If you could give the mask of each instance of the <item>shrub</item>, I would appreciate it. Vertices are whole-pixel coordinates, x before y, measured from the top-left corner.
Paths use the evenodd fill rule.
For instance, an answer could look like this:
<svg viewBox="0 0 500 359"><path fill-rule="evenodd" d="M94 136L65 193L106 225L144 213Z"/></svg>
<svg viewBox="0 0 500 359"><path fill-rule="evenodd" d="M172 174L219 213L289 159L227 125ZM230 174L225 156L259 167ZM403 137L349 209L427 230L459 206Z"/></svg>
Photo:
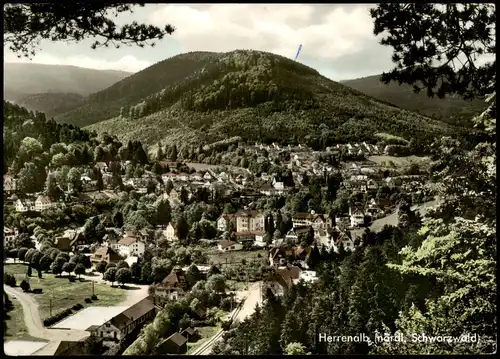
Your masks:
<svg viewBox="0 0 500 359"><path fill-rule="evenodd" d="M221 326L222 329L225 330L225 331L230 329L232 322L233 321L226 321L222 323Z"/></svg>
<svg viewBox="0 0 500 359"><path fill-rule="evenodd" d="M58 322L72 314L72 309L70 308L68 308L56 314L55 315L44 320L43 321L44 326L50 326Z"/></svg>
<svg viewBox="0 0 500 359"><path fill-rule="evenodd" d="M81 304L76 304L72 306L72 309L76 311L80 310L82 308Z"/></svg>
<svg viewBox="0 0 500 359"><path fill-rule="evenodd" d="M88 298L88 297L84 299L85 303L92 303L92 302L91 298Z"/></svg>
<svg viewBox="0 0 500 359"><path fill-rule="evenodd" d="M95 294L91 296L92 301L93 300L97 300L98 299L96 295Z"/></svg>
<svg viewBox="0 0 500 359"><path fill-rule="evenodd" d="M16 281L15 276L9 273L4 273L4 283L9 286L14 287L16 286Z"/></svg>

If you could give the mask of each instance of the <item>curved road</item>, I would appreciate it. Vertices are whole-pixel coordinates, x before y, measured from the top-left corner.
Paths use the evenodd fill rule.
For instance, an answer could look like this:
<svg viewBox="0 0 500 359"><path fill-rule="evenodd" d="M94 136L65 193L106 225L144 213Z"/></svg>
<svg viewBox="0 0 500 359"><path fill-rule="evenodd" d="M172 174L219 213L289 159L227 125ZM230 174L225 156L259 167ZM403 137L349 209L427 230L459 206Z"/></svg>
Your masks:
<svg viewBox="0 0 500 359"><path fill-rule="evenodd" d="M24 319L29 335L35 338L45 339L50 342L32 355L53 355L59 345L60 341L80 341L91 335L89 332L83 330L67 329L53 329L47 328L43 325L38 308L39 305L33 297L20 289L4 285L5 292L10 296L16 296L22 306ZM130 306L148 296L148 286L140 286L140 290L131 290L127 291L127 297L122 303L116 304L122 306ZM96 282L102 282L102 275L94 276L81 276Z"/></svg>
<svg viewBox="0 0 500 359"><path fill-rule="evenodd" d="M63 340L74 341L78 341L87 337L91 334L90 333L82 330L50 329L44 326L40 317L38 308L38 304L35 299L28 294L17 288L15 288L4 285L4 289L7 294L11 296L16 296L22 307L25 322L30 336L51 341L59 341Z"/></svg>

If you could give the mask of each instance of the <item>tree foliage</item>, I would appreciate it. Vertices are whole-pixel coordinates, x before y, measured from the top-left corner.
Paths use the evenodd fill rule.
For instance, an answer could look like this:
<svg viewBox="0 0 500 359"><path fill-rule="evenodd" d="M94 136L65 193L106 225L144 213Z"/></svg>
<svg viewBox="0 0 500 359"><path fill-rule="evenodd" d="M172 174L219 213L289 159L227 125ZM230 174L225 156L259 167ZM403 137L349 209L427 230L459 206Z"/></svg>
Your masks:
<svg viewBox="0 0 500 359"><path fill-rule="evenodd" d="M21 57L31 57L35 55L35 50L42 40L70 42L79 42L87 38L101 38L92 43L91 48L107 47L111 44L118 48L122 44L130 45L135 44L142 48L146 45L154 46L154 39L160 40L167 34L171 34L175 31L171 25L167 25L162 29L153 25L139 24L135 22L118 27L112 18L120 14L133 12L133 6L137 5L144 6L144 4L131 3L127 4L121 3L107 4L57 3L34 3L32 4L8 4L4 10L4 40L11 50Z"/></svg>
<svg viewBox="0 0 500 359"><path fill-rule="evenodd" d="M391 72L382 74L382 82L387 83L394 81L413 85L416 92L425 89L430 97L436 95L441 99L447 94L456 94L469 98L486 95L494 90L490 82L496 75L496 59L480 66L477 61L479 55L496 55L496 7L492 4L415 4L380 4L369 12L375 21L374 31L375 35L385 33L380 44L390 46L394 51L392 59L398 65Z"/></svg>

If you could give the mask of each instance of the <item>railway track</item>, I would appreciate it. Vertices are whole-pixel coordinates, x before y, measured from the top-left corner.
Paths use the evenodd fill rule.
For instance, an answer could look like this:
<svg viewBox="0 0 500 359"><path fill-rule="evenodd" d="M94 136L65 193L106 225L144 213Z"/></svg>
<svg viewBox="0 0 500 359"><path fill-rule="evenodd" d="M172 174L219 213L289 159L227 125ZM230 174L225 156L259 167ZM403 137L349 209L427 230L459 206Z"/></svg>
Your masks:
<svg viewBox="0 0 500 359"><path fill-rule="evenodd" d="M210 348L221 338L225 331L222 329L212 337L205 343L198 348L195 352L192 353L192 355L206 355L210 354ZM243 306L242 307L243 301L234 312L228 320L232 322L242 310Z"/></svg>

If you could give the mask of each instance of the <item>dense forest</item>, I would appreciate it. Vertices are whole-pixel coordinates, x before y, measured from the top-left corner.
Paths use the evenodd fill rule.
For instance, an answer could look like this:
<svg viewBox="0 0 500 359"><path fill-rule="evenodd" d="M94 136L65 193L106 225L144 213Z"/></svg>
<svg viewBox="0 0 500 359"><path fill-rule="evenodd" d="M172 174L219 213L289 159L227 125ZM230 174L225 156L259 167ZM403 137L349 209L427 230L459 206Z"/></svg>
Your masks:
<svg viewBox="0 0 500 359"><path fill-rule="evenodd" d="M306 142L315 147L323 147L335 143L353 141L375 141L374 133L383 132L427 142L437 135L458 132L456 128L376 100L320 75L315 70L289 59L269 53L254 51L235 51L228 53L193 53L180 55L153 66L128 78L112 87L95 95L95 99L82 107L55 119L84 126L94 123L90 128L101 133L105 131L116 134L124 141L135 137L148 144L166 140L171 141L207 144L230 137L241 136L244 140L270 142L291 143ZM143 81L143 77L150 80L146 90L132 91ZM171 71L183 63L187 64L182 71ZM153 77L154 69L159 73L172 74ZM152 92L149 96L144 96L148 90Z"/></svg>
<svg viewBox="0 0 500 359"><path fill-rule="evenodd" d="M417 93L414 92L412 87L408 85L395 83L385 84L380 81L380 75L376 75L357 79L342 81L341 83L375 98L379 100L386 101L395 105L401 108L443 121L452 125L471 126L470 118L478 114L486 109L484 101L478 99L467 101L457 96L451 96L444 99L434 98L429 98L424 91Z"/></svg>
<svg viewBox="0 0 500 359"><path fill-rule="evenodd" d="M131 75L130 73L122 71L110 70L98 70L78 67L74 66L54 65L49 65L34 63L4 63L4 100L13 101L17 103L26 95L51 93L56 94L75 93L84 96L102 90ZM41 108L33 108L43 112Z"/></svg>
<svg viewBox="0 0 500 359"><path fill-rule="evenodd" d="M31 111L36 111L44 113L48 119L57 115L68 111L78 106L83 102L84 96L76 93L50 93L42 93L30 94L23 96L19 96L15 102L17 104Z"/></svg>
<svg viewBox="0 0 500 359"><path fill-rule="evenodd" d="M476 4L438 8L434 5L380 4L370 12L375 21L375 35L385 33L382 43L394 47L393 61L399 65L432 62L434 54L442 49L425 45L427 40L432 42L434 34L441 34L439 46L451 48L460 46L442 67L419 69L397 66L385 78L411 84L424 80L431 91L437 76L447 77L447 85L437 90L442 94L457 94L463 97L473 94L486 94L486 110L468 121L476 130L469 133L468 142L444 136L433 143L431 172L441 203L423 218L411 211L410 202L400 202L398 211L399 223L397 227L385 227L378 234L366 230L353 252L323 253L315 267L319 276L319 282L294 286L279 298L268 292L266 301L251 317L233 327L214 348L214 353L228 355L301 354L468 354L493 353L497 350L496 290L496 108L495 75L480 77L474 82L446 68L458 51L474 52L479 43L485 44L487 51L494 51L488 26L494 26L496 19L495 8ZM476 15L474 29L457 27L454 32L445 28L449 21L467 20ZM462 69L478 75L495 69L494 61L479 68L471 61ZM464 50L456 41L459 37L473 46ZM358 340L320 339L326 337L358 337ZM401 36L400 19L411 36ZM428 24L430 35L420 32L423 23ZM363 332L366 338L359 340Z"/></svg>

